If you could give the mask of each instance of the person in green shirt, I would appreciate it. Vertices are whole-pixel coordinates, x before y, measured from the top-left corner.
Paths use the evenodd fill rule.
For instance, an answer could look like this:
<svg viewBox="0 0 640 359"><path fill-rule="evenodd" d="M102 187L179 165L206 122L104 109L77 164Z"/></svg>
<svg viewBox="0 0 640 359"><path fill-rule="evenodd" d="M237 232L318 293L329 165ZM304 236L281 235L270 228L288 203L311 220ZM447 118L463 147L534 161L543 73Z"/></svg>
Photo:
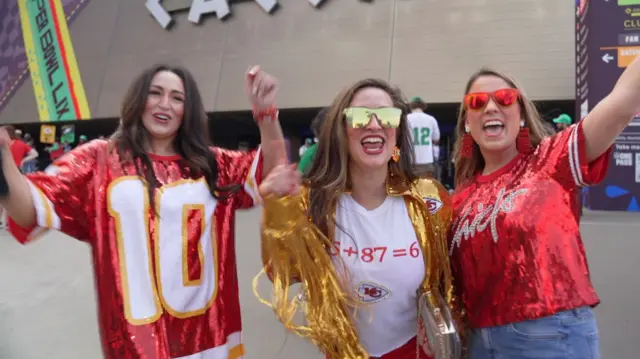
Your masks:
<svg viewBox="0 0 640 359"><path fill-rule="evenodd" d="M313 141L315 142L302 154L300 161L298 165L298 171L305 175L311 167L317 150L317 141ZM323 108L319 112L314 119L311 124L311 128L313 132L315 137L317 138L321 126L325 119L328 108Z"/></svg>
<svg viewBox="0 0 640 359"><path fill-rule="evenodd" d="M567 114L564 113L559 116L553 119L553 122L556 126L558 132L559 132L571 126L572 122L572 118Z"/></svg>

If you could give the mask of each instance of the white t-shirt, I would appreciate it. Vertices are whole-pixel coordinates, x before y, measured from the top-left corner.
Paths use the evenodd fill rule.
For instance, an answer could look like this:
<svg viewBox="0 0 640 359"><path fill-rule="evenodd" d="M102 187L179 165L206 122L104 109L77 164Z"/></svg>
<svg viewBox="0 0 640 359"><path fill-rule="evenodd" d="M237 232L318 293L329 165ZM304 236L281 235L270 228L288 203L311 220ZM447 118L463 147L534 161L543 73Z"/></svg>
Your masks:
<svg viewBox="0 0 640 359"><path fill-rule="evenodd" d="M343 273L342 269L347 268L351 286L362 303L358 308L352 308L358 333L363 346L371 356L381 356L402 346L417 335L417 290L424 279L425 269L423 255L403 197L388 196L381 206L370 211L359 205L349 194L340 196L336 214L338 226L335 230L335 248L339 249L342 261L337 256L333 257L338 273Z"/></svg>
<svg viewBox="0 0 640 359"><path fill-rule="evenodd" d="M437 121L433 116L420 112L413 112L408 115L408 120L412 133L416 164L428 164L434 162L434 148L433 141L440 141L440 133Z"/></svg>

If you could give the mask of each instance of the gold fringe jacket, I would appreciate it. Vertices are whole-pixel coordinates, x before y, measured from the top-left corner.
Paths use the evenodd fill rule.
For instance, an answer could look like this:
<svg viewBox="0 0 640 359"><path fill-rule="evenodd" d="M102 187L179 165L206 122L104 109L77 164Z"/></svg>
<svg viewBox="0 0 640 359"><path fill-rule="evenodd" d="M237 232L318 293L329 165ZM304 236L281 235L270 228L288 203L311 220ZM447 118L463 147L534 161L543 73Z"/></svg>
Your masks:
<svg viewBox="0 0 640 359"><path fill-rule="evenodd" d="M333 238L327 238L308 218L309 188L305 186L299 195L280 198L270 197L264 198L262 224L262 257L265 269L273 284L273 298L271 303L258 297L262 302L272 307L276 315L286 328L296 334L309 339L330 358L341 359L369 358L358 338L353 318L348 309L359 305L355 295L346 290L346 279L339 276L329 253L333 245ZM461 332L463 312L454 291L447 246L447 240L452 214L452 208L449 194L438 182L428 179L420 179L410 183L389 179L387 185L388 195L403 196L422 251L425 263L425 276L421 286L422 291L439 291L448 302ZM306 303L302 304L291 295L289 286L297 282L302 282ZM293 319L298 310L304 311L307 325L295 325ZM254 280L254 290L257 296L257 280Z"/></svg>

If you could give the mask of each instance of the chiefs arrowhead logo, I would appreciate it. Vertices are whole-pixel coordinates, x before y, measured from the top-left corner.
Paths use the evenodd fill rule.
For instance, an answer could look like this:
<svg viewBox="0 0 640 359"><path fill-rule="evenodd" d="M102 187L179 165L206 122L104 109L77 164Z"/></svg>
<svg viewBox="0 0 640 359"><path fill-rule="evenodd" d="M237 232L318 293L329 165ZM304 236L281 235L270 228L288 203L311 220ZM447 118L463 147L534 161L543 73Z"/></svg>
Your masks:
<svg viewBox="0 0 640 359"><path fill-rule="evenodd" d="M428 197L424 197L425 204L427 205L428 209L431 214L435 214L436 213L442 208L443 204L440 200L434 198Z"/></svg>
<svg viewBox="0 0 640 359"><path fill-rule="evenodd" d="M296 300L300 303L306 302L307 300L306 294L303 291L296 296Z"/></svg>
<svg viewBox="0 0 640 359"><path fill-rule="evenodd" d="M391 291L383 286L374 283L368 282L361 282L357 285L356 289L358 296L363 303L375 303L383 300L387 298L391 295Z"/></svg>

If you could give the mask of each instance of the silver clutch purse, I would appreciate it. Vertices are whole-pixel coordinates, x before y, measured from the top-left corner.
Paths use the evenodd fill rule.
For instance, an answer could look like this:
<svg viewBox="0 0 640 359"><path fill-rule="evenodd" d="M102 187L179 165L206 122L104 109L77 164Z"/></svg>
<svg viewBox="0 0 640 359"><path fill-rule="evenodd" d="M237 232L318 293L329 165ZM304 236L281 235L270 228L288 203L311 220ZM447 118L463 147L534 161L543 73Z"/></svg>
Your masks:
<svg viewBox="0 0 640 359"><path fill-rule="evenodd" d="M455 324L451 311L447 303L439 293L429 291L425 292L418 290L418 321L419 331L422 327L427 341L420 342L420 334L418 337L418 344L424 351L435 359L461 359L462 353L462 346L460 336Z"/></svg>

